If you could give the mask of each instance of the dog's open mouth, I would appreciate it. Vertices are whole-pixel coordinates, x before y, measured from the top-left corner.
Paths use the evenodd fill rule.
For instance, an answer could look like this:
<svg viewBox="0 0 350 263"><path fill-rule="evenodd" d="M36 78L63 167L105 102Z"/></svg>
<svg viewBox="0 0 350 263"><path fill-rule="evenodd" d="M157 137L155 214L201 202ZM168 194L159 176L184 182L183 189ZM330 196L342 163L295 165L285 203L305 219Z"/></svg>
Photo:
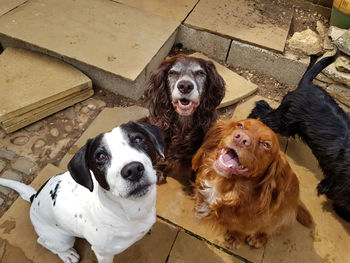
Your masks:
<svg viewBox="0 0 350 263"><path fill-rule="evenodd" d="M198 103L195 102L187 99L186 98L182 98L173 103L175 109L177 113L183 116L188 116L192 115L198 106Z"/></svg>
<svg viewBox="0 0 350 263"><path fill-rule="evenodd" d="M229 148L224 148L222 149L221 149L220 153L214 165L217 170L222 172L225 174L233 174L238 175L246 173L250 170L249 169L243 165L240 161L237 153L236 150Z"/></svg>
<svg viewBox="0 0 350 263"><path fill-rule="evenodd" d="M129 197L138 198L143 196L147 194L151 185L152 184L141 184L137 186L132 190L130 191L128 195Z"/></svg>

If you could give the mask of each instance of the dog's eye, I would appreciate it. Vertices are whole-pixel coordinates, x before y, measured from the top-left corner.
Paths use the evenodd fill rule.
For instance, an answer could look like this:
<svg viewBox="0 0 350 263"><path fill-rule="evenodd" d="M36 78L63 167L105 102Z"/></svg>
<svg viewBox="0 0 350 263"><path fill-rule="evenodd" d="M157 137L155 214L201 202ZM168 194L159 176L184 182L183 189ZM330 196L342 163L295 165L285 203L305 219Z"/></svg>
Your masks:
<svg viewBox="0 0 350 263"><path fill-rule="evenodd" d="M237 125L238 128L243 129L243 124L239 123Z"/></svg>
<svg viewBox="0 0 350 263"><path fill-rule="evenodd" d="M142 137L138 136L137 136L133 138L133 142L136 144L141 144L139 143L143 142L144 139Z"/></svg>
<svg viewBox="0 0 350 263"><path fill-rule="evenodd" d="M168 73L168 75L174 76L178 76L179 74L179 72L172 70L171 69Z"/></svg>
<svg viewBox="0 0 350 263"><path fill-rule="evenodd" d="M96 161L100 163L104 162L107 158L106 154L102 153L98 153L96 156Z"/></svg>
<svg viewBox="0 0 350 263"><path fill-rule="evenodd" d="M268 150L270 148L270 144L266 142L262 142L263 147L267 148Z"/></svg>
<svg viewBox="0 0 350 263"><path fill-rule="evenodd" d="M205 74L206 73L202 70L199 70L194 73L198 76L204 76Z"/></svg>

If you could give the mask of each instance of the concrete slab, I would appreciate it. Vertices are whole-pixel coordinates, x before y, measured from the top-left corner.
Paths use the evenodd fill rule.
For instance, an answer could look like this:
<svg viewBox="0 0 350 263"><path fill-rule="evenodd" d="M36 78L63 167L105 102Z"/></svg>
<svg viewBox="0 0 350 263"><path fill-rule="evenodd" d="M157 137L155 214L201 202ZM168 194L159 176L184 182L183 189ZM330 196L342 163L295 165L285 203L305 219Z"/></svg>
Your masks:
<svg viewBox="0 0 350 263"><path fill-rule="evenodd" d="M289 157L289 161L300 182L300 197L302 202L307 208L313 216L315 223L315 230L311 231L303 227L299 224L285 235L276 238L266 246L264 258L264 262L322 262L346 262L350 261L350 256L348 252L350 239L350 223L344 221L335 214L331 207L331 202L326 199L325 196L317 196L316 186L323 177L322 172L318 167L318 164L310 149L298 139L290 139L288 144L287 153Z"/></svg>
<svg viewBox="0 0 350 263"><path fill-rule="evenodd" d="M4 46L12 45L23 46L56 56L76 66L84 72L91 74L91 78L99 85L106 84L107 88L123 95L135 98L141 96L143 91L141 83L133 83L141 81L143 84L146 76L147 66L154 58L158 58L158 53L162 48L172 46L168 42L174 41L176 32L179 22L163 18L150 13L107 0L88 0L84 2L68 0L57 1L41 0L33 0L8 13L0 18L0 39ZM107 79L112 79L113 83L108 85ZM118 83L117 78L121 79L123 83Z"/></svg>
<svg viewBox="0 0 350 263"><path fill-rule="evenodd" d="M105 108L95 119L88 128L75 143L68 152L62 159L60 163L59 167L63 169L67 169L67 164L78 150L84 145L88 139L94 137L103 132L106 132L123 123L127 122L131 120L136 120L146 116L148 114L148 110L144 108L136 106L132 106L125 108Z"/></svg>
<svg viewBox="0 0 350 263"><path fill-rule="evenodd" d="M159 185L157 189L157 215L172 222L190 232L220 247L224 247L224 233L220 233L216 232L211 225L209 225L202 221L197 220L194 215L194 201L192 197L186 194L183 190L183 186L177 181L171 177L167 177L167 184ZM247 246L244 246L237 250L232 250L231 253L244 258L252 262L261 262L263 255L264 249L252 249Z"/></svg>
<svg viewBox="0 0 350 263"><path fill-rule="evenodd" d="M188 234L183 231L180 231L174 244L168 259L167 263L194 263L192 262L201 263L234 263L243 262L243 261L218 249L213 246L209 245L204 241L202 241Z"/></svg>
<svg viewBox="0 0 350 263"><path fill-rule="evenodd" d="M276 108L280 105L275 101L270 100L258 95L254 95L245 100L238 104L233 113L232 120L241 120L246 119L252 110L255 106L255 103L260 100L266 100L269 104L271 107ZM279 135L277 135L280 145L280 149L284 152L286 148L287 144L288 141L286 137L283 137Z"/></svg>
<svg viewBox="0 0 350 263"><path fill-rule="evenodd" d="M137 0L113 0L113 1L137 8L166 18L182 22L190 12L198 1L199 0L181 0L177 1L165 0L145 0L141 1Z"/></svg>
<svg viewBox="0 0 350 263"><path fill-rule="evenodd" d="M30 124L42 119L55 113L66 108L91 97L94 93L93 89L88 89L78 93L72 94L72 96L68 96L58 100L50 103L42 107L37 108L32 111L15 117L7 120L1 123L1 127L8 133L11 133Z"/></svg>
<svg viewBox="0 0 350 263"><path fill-rule="evenodd" d="M6 13L20 5L26 2L28 0L0 0L0 16L1 16Z"/></svg>
<svg viewBox="0 0 350 263"><path fill-rule="evenodd" d="M0 220L0 245L5 253L1 256L2 262L18 262L25 263L29 262L42 263L57 263L62 262L58 257L40 245L36 242L37 236L31 223L29 216L29 204L19 197L15 202ZM157 263L161 263L165 262L177 235L178 229L158 220L152 229L151 235L147 235L124 252L114 258L114 262L137 263L151 262ZM88 243L84 240L78 238L75 247L81 256L81 263L92 263L97 261ZM52 165L48 165L40 172L31 185L37 189L49 178L54 175L64 171Z"/></svg>
<svg viewBox="0 0 350 263"><path fill-rule="evenodd" d="M297 85L308 66L310 61L309 57L302 58L288 52L282 55L262 48L232 40L230 49L226 63L232 66L237 66L260 72L274 77L281 82L291 85Z"/></svg>
<svg viewBox="0 0 350 263"><path fill-rule="evenodd" d="M208 32L194 29L184 25L180 25L178 32L175 42L182 44L184 48L192 50L196 50L201 52L220 61L220 62L224 62L228 53L230 45L231 40L229 38L225 38L221 36Z"/></svg>
<svg viewBox="0 0 350 263"><path fill-rule="evenodd" d="M281 52L283 52L291 21L292 15L292 10L283 9L274 3L266 1L264 3L255 1L253 5L250 1L238 0L226 0L218 2L207 0L201 0L186 20L185 24L194 28L211 32L228 37L232 39L236 39L259 46Z"/></svg>
<svg viewBox="0 0 350 263"><path fill-rule="evenodd" d="M219 108L225 107L233 104L239 101L257 91L258 87L257 85L247 80L231 70L224 66L211 59L200 53L195 53L190 56L192 56L212 61L214 64L218 72L223 78L226 84L226 89L225 96L222 101L218 107Z"/></svg>
<svg viewBox="0 0 350 263"><path fill-rule="evenodd" d="M77 92L92 88L91 80L81 72L71 66L56 59L44 55L21 49L7 48L0 56L0 84L2 96L0 98L0 122L27 112L43 105L65 97Z"/></svg>

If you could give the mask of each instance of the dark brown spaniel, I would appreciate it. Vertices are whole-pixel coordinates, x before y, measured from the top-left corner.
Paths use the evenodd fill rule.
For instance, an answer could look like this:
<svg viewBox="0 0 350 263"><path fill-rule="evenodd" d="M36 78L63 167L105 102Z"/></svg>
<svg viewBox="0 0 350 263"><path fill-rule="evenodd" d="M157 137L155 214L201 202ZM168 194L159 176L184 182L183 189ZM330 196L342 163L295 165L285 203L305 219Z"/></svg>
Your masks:
<svg viewBox="0 0 350 263"><path fill-rule="evenodd" d="M165 159L158 159L156 165L159 182L164 182L168 174L176 174L185 175L186 179L191 171L191 160L194 154L201 145L205 134L216 120L217 116L216 109L225 95L225 82L218 73L213 63L202 59L183 55L177 55L163 61L160 67L152 73L147 89L145 91L145 98L149 111L149 117L142 120L150 123L158 127L164 132L166 145L165 150Z"/></svg>

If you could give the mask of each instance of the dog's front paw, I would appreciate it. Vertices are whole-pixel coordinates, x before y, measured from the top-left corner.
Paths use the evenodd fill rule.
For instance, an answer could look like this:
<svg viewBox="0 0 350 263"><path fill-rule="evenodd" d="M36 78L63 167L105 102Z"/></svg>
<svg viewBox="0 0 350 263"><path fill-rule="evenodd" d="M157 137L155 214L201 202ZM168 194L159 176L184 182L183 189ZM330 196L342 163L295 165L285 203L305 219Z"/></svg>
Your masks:
<svg viewBox="0 0 350 263"><path fill-rule="evenodd" d="M224 245L229 249L239 249L244 243L245 237L246 235L242 233L234 231L228 231L225 233L224 240L225 238L225 243Z"/></svg>
<svg viewBox="0 0 350 263"><path fill-rule="evenodd" d="M249 246L256 248L260 248L262 247L267 243L268 239L268 235L265 233L261 233L261 232L259 233L255 233L254 235L250 236L248 236L246 241Z"/></svg>
<svg viewBox="0 0 350 263"><path fill-rule="evenodd" d="M57 255L61 258L64 263L78 263L80 258L79 254L77 252L74 248L71 248L66 251L62 252L59 252Z"/></svg>

